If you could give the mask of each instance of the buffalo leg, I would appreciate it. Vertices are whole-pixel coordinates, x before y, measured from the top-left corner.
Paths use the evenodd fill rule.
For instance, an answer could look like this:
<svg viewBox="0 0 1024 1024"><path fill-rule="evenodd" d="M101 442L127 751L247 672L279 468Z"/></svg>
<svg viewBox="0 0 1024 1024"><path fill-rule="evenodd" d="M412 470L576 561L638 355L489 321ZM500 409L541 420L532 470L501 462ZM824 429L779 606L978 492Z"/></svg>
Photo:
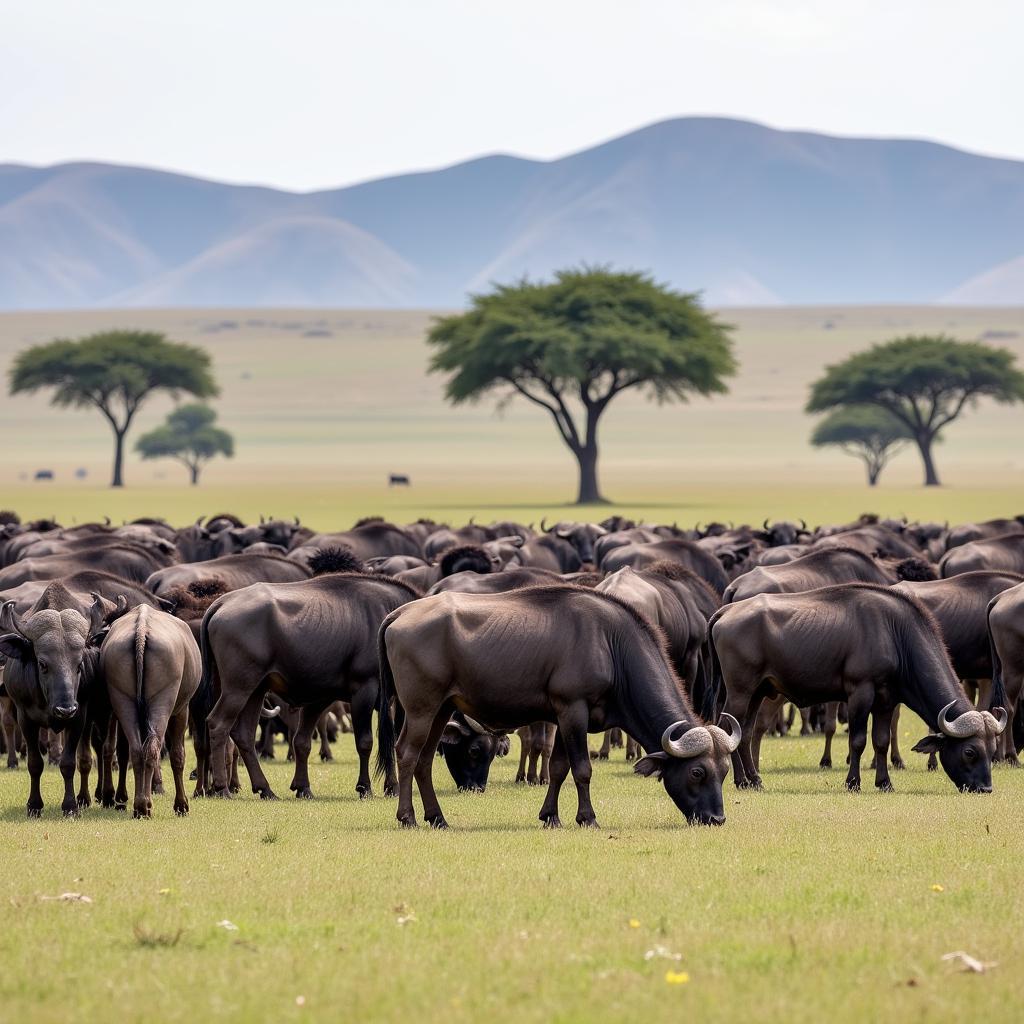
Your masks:
<svg viewBox="0 0 1024 1024"><path fill-rule="evenodd" d="M423 806L425 820L432 828L447 829L448 825L439 804L433 784L432 775L434 756L442 734L450 718L450 709L444 709L436 717L427 740L421 751L415 770L415 778ZM355 726L355 719L353 714L353 723Z"/></svg>
<svg viewBox="0 0 1024 1024"><path fill-rule="evenodd" d="M799 735L803 736L812 735L814 731L811 720L812 706L798 708L801 720L801 726Z"/></svg>
<svg viewBox="0 0 1024 1024"><path fill-rule="evenodd" d="M90 740L94 731L91 719L85 723L84 731L79 737L77 743L77 767L80 778L80 784L76 802L79 808L88 808L92 802L89 786L90 776L93 764L92 751ZM102 770L97 763L97 774Z"/></svg>
<svg viewBox="0 0 1024 1024"><path fill-rule="evenodd" d="M889 775L887 763L887 756L889 751L891 736L892 711L887 707L875 708L872 713L872 741L875 753L875 787L884 792L892 792L893 788Z"/></svg>
<svg viewBox="0 0 1024 1024"><path fill-rule="evenodd" d="M370 761L373 745L373 712L377 701L378 685L375 679L363 683L353 688L351 703L351 716L356 750L359 758L359 771L356 786L356 791L360 798L368 798L372 796ZM385 796L388 789L388 778L386 772L385 781Z"/></svg>
<svg viewBox="0 0 1024 1024"><path fill-rule="evenodd" d="M742 722L742 737L737 752L742 769L742 780L739 774L734 781L738 788L748 788L761 789L763 785L751 749L755 727L761 705L766 696L763 689L759 687L753 692Z"/></svg>
<svg viewBox="0 0 1024 1024"><path fill-rule="evenodd" d="M890 754L891 765L894 770L901 770L905 768L905 763L902 757L899 749L898 734L898 727L900 716L901 704L896 704L892 711L890 733L891 733Z"/></svg>
<svg viewBox="0 0 1024 1024"><path fill-rule="evenodd" d="M607 760L610 755L612 730L609 729L604 732L603 741L596 755L599 760Z"/></svg>
<svg viewBox="0 0 1024 1024"><path fill-rule="evenodd" d="M105 724L96 727L94 733L93 742L96 748L98 760L102 762L102 778L98 778L97 796L103 807L108 809L116 807L116 801L113 770L117 732L116 718L110 713Z"/></svg>
<svg viewBox="0 0 1024 1024"><path fill-rule="evenodd" d="M434 749L429 746L429 740L437 721L447 720L445 707L440 707L431 714L407 715L397 741L398 759L398 805L395 817L403 827L411 828L417 825L412 796L413 781L423 754L429 759L433 757ZM444 726L437 733L438 741Z"/></svg>
<svg viewBox="0 0 1024 1024"><path fill-rule="evenodd" d="M625 756L627 762L633 761L639 759L641 755L640 746L637 741L627 734L626 741L626 752Z"/></svg>
<svg viewBox="0 0 1024 1024"><path fill-rule="evenodd" d="M311 747L311 738L313 730L317 725L328 702L324 702L302 708L299 715L299 720L292 737L295 769L290 787L298 799L312 799L313 795L311 791L308 773L308 764Z"/></svg>
<svg viewBox="0 0 1024 1024"><path fill-rule="evenodd" d="M0 701L0 723L2 727L7 756L6 767L10 769L17 769L19 764L18 757L17 723L15 715L13 701L7 697L2 697Z"/></svg>
<svg viewBox="0 0 1024 1024"><path fill-rule="evenodd" d="M859 792L861 787L860 762L867 743L867 733L868 719L874 699L874 687L862 686L851 695L848 701L849 735L849 744L850 758L846 786L849 791Z"/></svg>
<svg viewBox="0 0 1024 1024"><path fill-rule="evenodd" d="M330 729L329 716L329 712L325 709L317 723L317 730L319 734L320 746L319 754L321 762L330 762L334 760L333 754L330 744L330 739L328 734Z"/></svg>
<svg viewBox="0 0 1024 1024"><path fill-rule="evenodd" d="M115 810L126 810L128 797L126 783L129 754L129 743L124 730L118 722L116 733L116 753L118 765L118 781L115 796Z"/></svg>
<svg viewBox="0 0 1024 1024"><path fill-rule="evenodd" d="M65 732L59 763L60 770L64 782L65 792L61 808L66 818L79 816L79 804L75 789L75 775L77 767L79 742L85 723L85 709L81 709L78 718L69 724Z"/></svg>
<svg viewBox="0 0 1024 1024"><path fill-rule="evenodd" d="M587 730L588 710L584 704L570 706L559 717L559 729L562 734L578 796L577 824L583 827L598 827L590 795L590 784L592 773L592 766L589 755Z"/></svg>
<svg viewBox="0 0 1024 1024"><path fill-rule="evenodd" d="M256 720L253 724L253 736L249 742L254 744L255 730L259 717L259 709L262 705L262 692L258 687L250 688L240 686L229 691L222 690L207 719L210 749L210 758L213 768L213 783L215 796L230 797L230 792L227 768L227 747L229 739L234 737L239 717L248 709L254 698L257 702ZM254 774L250 771L251 780Z"/></svg>
<svg viewBox="0 0 1024 1024"><path fill-rule="evenodd" d="M188 718L187 710L183 710L176 715L172 716L167 726L167 743L175 790L173 807L175 815L182 816L189 814L189 804L186 792L184 771L186 758L185 749L185 736Z"/></svg>
<svg viewBox="0 0 1024 1024"><path fill-rule="evenodd" d="M539 815L540 820L544 823L544 828L561 828L561 823L558 812L558 799L561 788L569 771L569 761L561 731L557 729L549 762L549 787Z"/></svg>
<svg viewBox="0 0 1024 1024"><path fill-rule="evenodd" d="M819 768L828 769L832 767L832 744L837 725L839 702L828 702L825 706L825 712L824 729L825 741L823 754L819 763Z"/></svg>
<svg viewBox="0 0 1024 1024"><path fill-rule="evenodd" d="M44 760L39 741L39 727L31 721L23 717L19 724L26 742L26 756L30 780L30 793L27 805L27 817L40 817L44 806L40 790L40 781L44 768Z"/></svg>
<svg viewBox="0 0 1024 1024"><path fill-rule="evenodd" d="M257 691L251 694L247 703L235 721L230 731L230 737L234 742L249 774L253 793L260 795L260 799L277 799L263 771L255 747L255 738L264 696L263 691ZM215 758L214 765L216 771L219 764ZM217 786L219 796L222 788Z"/></svg>
<svg viewBox="0 0 1024 1024"><path fill-rule="evenodd" d="M528 757L532 750L532 729L529 727L522 727L517 730L517 734L520 740L520 757L519 764L515 778L517 784L526 782L526 770Z"/></svg>

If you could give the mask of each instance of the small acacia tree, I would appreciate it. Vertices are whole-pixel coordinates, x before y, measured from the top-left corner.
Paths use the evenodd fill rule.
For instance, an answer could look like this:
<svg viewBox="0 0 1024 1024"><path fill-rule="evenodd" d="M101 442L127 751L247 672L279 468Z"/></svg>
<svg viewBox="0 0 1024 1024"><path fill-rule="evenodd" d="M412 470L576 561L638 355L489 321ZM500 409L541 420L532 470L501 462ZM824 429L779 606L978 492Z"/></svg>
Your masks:
<svg viewBox="0 0 1024 1024"><path fill-rule="evenodd" d="M836 409L816 426L810 442L817 447L836 446L846 453L860 458L866 466L869 486L875 486L882 471L888 463L912 438L907 426L883 409L872 406L850 406Z"/></svg>
<svg viewBox="0 0 1024 1024"><path fill-rule="evenodd" d="M961 342L944 335L902 337L880 344L827 368L826 374L812 386L807 412L822 412L849 405L873 405L885 410L906 426L922 457L926 487L940 484L931 450L940 432L979 398L988 396L1003 404L1024 400L1024 374L1016 367L1013 352L975 342Z"/></svg>
<svg viewBox="0 0 1024 1024"><path fill-rule="evenodd" d="M170 413L163 425L142 435L136 443L136 450L146 459L169 457L181 462L189 469L192 486L197 484L202 467L211 459L219 455L231 458L234 453L234 442L231 433L215 426L216 412L210 407L197 403L182 406Z"/></svg>
<svg viewBox="0 0 1024 1024"><path fill-rule="evenodd" d="M200 398L211 397L219 393L212 374L210 356L200 348L170 341L162 333L122 330L97 333L77 340L59 339L29 348L18 354L9 373L10 394L33 393L42 388L55 388L51 404L62 407L96 407L113 429L115 441L112 486L123 486L124 438L138 410L153 392L163 389L175 397L184 392Z"/></svg>
<svg viewBox="0 0 1024 1024"><path fill-rule="evenodd" d="M642 274L588 268L558 272L553 283L521 282L472 297L468 312L437 319L427 338L435 350L429 369L450 374L445 395L455 405L494 393L503 404L519 395L548 412L579 466L578 504L603 502L598 480L598 422L611 401L628 389L645 389L656 401L685 400L691 393L709 395L726 391L724 379L736 371L727 327L702 309L696 297L671 290Z"/></svg>

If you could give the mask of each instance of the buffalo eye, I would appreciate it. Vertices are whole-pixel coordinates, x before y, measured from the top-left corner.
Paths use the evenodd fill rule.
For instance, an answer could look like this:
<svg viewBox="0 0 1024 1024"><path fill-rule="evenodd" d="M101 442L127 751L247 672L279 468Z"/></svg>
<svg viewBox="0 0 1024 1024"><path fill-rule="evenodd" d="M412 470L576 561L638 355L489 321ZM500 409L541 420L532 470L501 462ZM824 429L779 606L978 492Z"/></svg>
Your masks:
<svg viewBox="0 0 1024 1024"><path fill-rule="evenodd" d="M38 660L38 665L40 672L44 674L48 673L49 669L48 663L42 660Z"/></svg>
<svg viewBox="0 0 1024 1024"><path fill-rule="evenodd" d="M691 770L691 778L695 781L699 782L704 780L706 776L706 771L702 766L696 765Z"/></svg>
<svg viewBox="0 0 1024 1024"><path fill-rule="evenodd" d="M963 754L965 761L971 762L975 761L978 756L977 750L972 746L966 746Z"/></svg>

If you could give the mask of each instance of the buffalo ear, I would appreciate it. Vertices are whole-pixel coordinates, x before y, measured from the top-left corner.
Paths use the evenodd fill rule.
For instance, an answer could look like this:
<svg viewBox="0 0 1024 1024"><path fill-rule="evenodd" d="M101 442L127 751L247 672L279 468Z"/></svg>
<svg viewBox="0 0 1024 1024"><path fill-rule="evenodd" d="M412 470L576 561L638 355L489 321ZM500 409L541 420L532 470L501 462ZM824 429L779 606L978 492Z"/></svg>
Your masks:
<svg viewBox="0 0 1024 1024"><path fill-rule="evenodd" d="M466 735L457 722L449 721L442 733L440 738L439 745L451 745L458 744Z"/></svg>
<svg viewBox="0 0 1024 1024"><path fill-rule="evenodd" d="M178 603L156 595L155 599L158 603L160 609L171 614L174 614Z"/></svg>
<svg viewBox="0 0 1024 1024"><path fill-rule="evenodd" d="M526 540L521 536L514 536L508 539L512 545L518 548L522 547Z"/></svg>
<svg viewBox="0 0 1024 1024"><path fill-rule="evenodd" d="M945 736L929 734L916 743L912 749L914 752L931 754L939 752L943 747L945 740Z"/></svg>
<svg viewBox="0 0 1024 1024"><path fill-rule="evenodd" d="M33 647L29 640L16 633L0 635L0 655L10 659L25 662L31 659L33 655Z"/></svg>
<svg viewBox="0 0 1024 1024"><path fill-rule="evenodd" d="M507 734L502 734L496 738L497 740L495 757L506 757L510 750L510 740Z"/></svg>
<svg viewBox="0 0 1024 1024"><path fill-rule="evenodd" d="M643 777L647 777L657 779L661 778L670 756L662 752L657 752L639 759L634 766L634 772Z"/></svg>

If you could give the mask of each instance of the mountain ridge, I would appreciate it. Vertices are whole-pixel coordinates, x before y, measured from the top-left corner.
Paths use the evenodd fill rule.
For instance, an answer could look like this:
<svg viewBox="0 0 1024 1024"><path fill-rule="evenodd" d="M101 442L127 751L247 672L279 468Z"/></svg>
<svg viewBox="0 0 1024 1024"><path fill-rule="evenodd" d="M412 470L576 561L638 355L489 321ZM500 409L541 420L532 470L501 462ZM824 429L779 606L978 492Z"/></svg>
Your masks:
<svg viewBox="0 0 1024 1024"><path fill-rule="evenodd" d="M709 304L932 302L1014 304L1024 301L1024 162L974 154L925 140L857 138L784 131L731 118L680 118L656 123L553 160L535 160L497 152L444 167L307 192L217 182L172 171L80 160L37 169L23 164L0 164L0 309L216 305L353 305L395 308L460 306L469 292L526 275L543 278L559 266L598 263L645 270L685 291L702 290Z"/></svg>

